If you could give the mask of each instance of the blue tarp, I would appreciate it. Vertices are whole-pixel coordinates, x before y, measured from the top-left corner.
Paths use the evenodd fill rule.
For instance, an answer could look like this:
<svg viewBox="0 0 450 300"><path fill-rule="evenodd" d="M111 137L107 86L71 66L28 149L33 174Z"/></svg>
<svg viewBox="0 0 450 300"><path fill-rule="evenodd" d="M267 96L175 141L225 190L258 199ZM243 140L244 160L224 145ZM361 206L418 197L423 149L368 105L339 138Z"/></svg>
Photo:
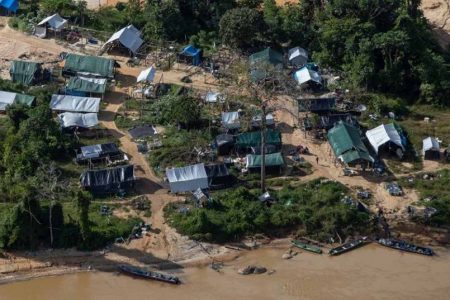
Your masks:
<svg viewBox="0 0 450 300"><path fill-rule="evenodd" d="M185 56L189 56L192 57L192 64L195 65L199 65L201 62L201 50L194 47L195 46L189 45L185 47L180 54Z"/></svg>
<svg viewBox="0 0 450 300"><path fill-rule="evenodd" d="M15 12L16 12L19 7L19 5L18 0L0 0L0 6L5 8L10 11Z"/></svg>

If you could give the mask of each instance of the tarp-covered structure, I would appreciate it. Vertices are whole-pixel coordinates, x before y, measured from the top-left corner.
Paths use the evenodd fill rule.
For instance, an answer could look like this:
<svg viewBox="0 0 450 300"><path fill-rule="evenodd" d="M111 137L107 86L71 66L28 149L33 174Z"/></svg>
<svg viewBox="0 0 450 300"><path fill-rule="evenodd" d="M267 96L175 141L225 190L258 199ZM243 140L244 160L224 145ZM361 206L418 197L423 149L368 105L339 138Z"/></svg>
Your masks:
<svg viewBox="0 0 450 300"><path fill-rule="evenodd" d="M205 102L210 103L223 103L225 99L225 97L223 94L216 92L209 91L209 92L204 96Z"/></svg>
<svg viewBox="0 0 450 300"><path fill-rule="evenodd" d="M166 169L166 176L169 182L171 191L173 193L193 192L197 190L198 188L203 189L207 189L209 186L209 182L208 178L204 164L197 164L179 168L170 168Z"/></svg>
<svg viewBox="0 0 450 300"><path fill-rule="evenodd" d="M35 97L23 94L16 93L10 92L0 91L0 111L5 111L8 105L17 104L21 104L29 106L33 105L35 101Z"/></svg>
<svg viewBox="0 0 450 300"><path fill-rule="evenodd" d="M50 107L53 111L64 112L68 112L89 113L98 113L100 106L100 98L81 97L68 95L59 95L55 94L51 96Z"/></svg>
<svg viewBox="0 0 450 300"><path fill-rule="evenodd" d="M92 78L80 76L76 76L70 78L66 86L66 92L70 93L73 92L78 92L92 94L104 94L106 90L107 82L106 78Z"/></svg>
<svg viewBox="0 0 450 300"><path fill-rule="evenodd" d="M392 124L383 124L366 132L366 136L369 142L374 150L377 154L384 148L390 149L396 151L400 148L403 153L405 151L404 142L395 125L391 123ZM404 155L398 155L401 157Z"/></svg>
<svg viewBox="0 0 450 300"><path fill-rule="evenodd" d="M297 67L301 67L307 63L308 59L308 52L304 49L300 47L294 47L289 50L288 55L289 63L294 66Z"/></svg>
<svg viewBox="0 0 450 300"><path fill-rule="evenodd" d="M112 47L116 43L118 43L129 50L134 54L136 54L143 43L143 41L141 38L141 32L136 28L132 25L129 25L114 33L110 38L104 45L103 47Z"/></svg>
<svg viewBox="0 0 450 300"><path fill-rule="evenodd" d="M347 123L341 121L332 128L328 133L328 140L335 155L339 160L348 165L365 164L374 162L363 142L361 139L359 130L353 126Z"/></svg>
<svg viewBox="0 0 450 300"><path fill-rule="evenodd" d="M319 122L318 127L322 129L328 130L332 128L337 123L340 121L343 121L352 125L356 127L358 126L358 122L357 121L351 114L347 113L342 113L340 114L334 114L324 115L319 117Z"/></svg>
<svg viewBox="0 0 450 300"><path fill-rule="evenodd" d="M6 10L16 13L19 7L19 1L17 0L0 0L0 7L4 7Z"/></svg>
<svg viewBox="0 0 450 300"><path fill-rule="evenodd" d="M334 110L336 107L336 98L331 97L329 98L304 98L298 99L298 103L299 111L302 112L312 112L317 113L328 112Z"/></svg>
<svg viewBox="0 0 450 300"><path fill-rule="evenodd" d="M11 80L14 82L20 83L24 85L32 85L36 83L41 79L42 75L42 67L40 63L26 61L16 60L11 63L10 72Z"/></svg>
<svg viewBox="0 0 450 300"><path fill-rule="evenodd" d="M233 148L234 148L235 142L234 136L230 134L219 134L214 140L214 144L217 149L218 156L219 155L229 155Z"/></svg>
<svg viewBox="0 0 450 300"><path fill-rule="evenodd" d="M252 116L251 125L254 128L260 128L262 125L262 114L260 114L253 117ZM270 113L266 115L266 126L271 126L275 125L275 120L273 114Z"/></svg>
<svg viewBox="0 0 450 300"><path fill-rule="evenodd" d="M279 152L275 153L265 155L265 165L266 169L272 169L276 170L277 169L279 170L284 164L284 160L282 154ZM247 154L246 159L246 168L250 170L258 168L259 169L261 168L262 164L262 155Z"/></svg>
<svg viewBox="0 0 450 300"><path fill-rule="evenodd" d="M43 26L47 26L53 30L55 31L59 31L67 27L68 26L68 22L67 20L62 18L58 13L55 14L44 19L39 23L38 22L38 26L42 27Z"/></svg>
<svg viewBox="0 0 450 300"><path fill-rule="evenodd" d="M221 122L223 127L229 129L238 129L241 127L240 120L239 112L235 111L237 112L222 112L221 117Z"/></svg>
<svg viewBox="0 0 450 300"><path fill-rule="evenodd" d="M212 165L205 165L205 169L208 179L209 188L211 189L215 189L222 188L228 186L232 183L232 178L225 164L216 164Z"/></svg>
<svg viewBox="0 0 450 300"><path fill-rule="evenodd" d="M87 128L85 129L96 127L99 123L97 113L78 113L66 112L58 115L58 118L63 129L64 128L76 128L74 127L83 128Z"/></svg>
<svg viewBox="0 0 450 300"><path fill-rule="evenodd" d="M63 74L71 76L86 76L91 77L110 78L114 78L114 70L115 64L114 60L95 56L85 56L71 53L66 56L65 64L63 70Z"/></svg>
<svg viewBox="0 0 450 300"><path fill-rule="evenodd" d="M236 146L239 148L248 148L261 146L261 132L258 131L254 132L249 132L243 133L238 135L236 141ZM266 140L266 146L268 144L277 146L279 150L282 144L281 135L280 131L271 130L267 130L265 134Z"/></svg>
<svg viewBox="0 0 450 300"><path fill-rule="evenodd" d="M323 81L322 77L319 72L313 70L307 67L303 67L294 73L294 78L300 86L308 83L312 83L316 85L322 85Z"/></svg>
<svg viewBox="0 0 450 300"><path fill-rule="evenodd" d="M91 161L102 159L108 157L110 158L119 156L123 158L123 154L115 143L106 143L104 144L100 144L92 145L81 147L80 152L76 155L76 160L78 163L90 160Z"/></svg>
<svg viewBox="0 0 450 300"><path fill-rule="evenodd" d="M190 64L196 66L200 65L202 60L202 52L201 50L196 48L192 45L187 45L178 55L178 60L183 63Z"/></svg>
<svg viewBox="0 0 450 300"><path fill-rule="evenodd" d="M249 56L250 69L250 73L252 81L257 82L267 78L267 70L265 70L265 65L272 65L276 67L281 69L283 66L283 55L280 53L270 48L267 48L259 52L253 54Z"/></svg>
<svg viewBox="0 0 450 300"><path fill-rule="evenodd" d="M133 128L128 131L129 135L134 139L136 139L148 137L153 136L157 134L157 131L155 127L151 125L140 125Z"/></svg>
<svg viewBox="0 0 450 300"><path fill-rule="evenodd" d="M156 74L156 70L154 67L150 67L150 68L144 70L140 72L139 76L137 78L137 83L143 82L152 83Z"/></svg>
<svg viewBox="0 0 450 300"><path fill-rule="evenodd" d="M120 166L112 168L96 170L90 170L86 171L81 175L80 179L80 183L83 188L95 194L111 194L127 190L133 187L135 181L134 170L134 165L127 165L125 166Z"/></svg>
<svg viewBox="0 0 450 300"><path fill-rule="evenodd" d="M425 159L433 160L434 159L439 159L440 157L440 146L439 142L436 138L432 137L427 137L427 138L423 140L423 144L422 153L423 154Z"/></svg>

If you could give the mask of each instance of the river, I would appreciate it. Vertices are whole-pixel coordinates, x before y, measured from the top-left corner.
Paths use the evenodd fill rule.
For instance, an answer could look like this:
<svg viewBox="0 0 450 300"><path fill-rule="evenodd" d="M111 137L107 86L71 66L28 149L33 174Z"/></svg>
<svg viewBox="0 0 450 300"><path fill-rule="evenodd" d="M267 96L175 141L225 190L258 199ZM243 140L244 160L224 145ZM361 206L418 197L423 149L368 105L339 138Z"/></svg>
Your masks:
<svg viewBox="0 0 450 300"><path fill-rule="evenodd" d="M0 299L40 300L45 299L93 299L97 300L130 299L266 299L378 299L406 299L410 300L417 299L449 299L450 291L450 254L442 250L433 258L413 254L403 253L372 244L337 257L302 253L290 260L281 259L284 249L261 249L246 253L234 261L226 264L220 273L206 267L186 268L177 273L184 283L178 286L132 278L112 273L94 272L43 278L9 284L0 286ZM258 264L276 271L270 275L266 274L242 276L236 273L236 269L249 264Z"/></svg>

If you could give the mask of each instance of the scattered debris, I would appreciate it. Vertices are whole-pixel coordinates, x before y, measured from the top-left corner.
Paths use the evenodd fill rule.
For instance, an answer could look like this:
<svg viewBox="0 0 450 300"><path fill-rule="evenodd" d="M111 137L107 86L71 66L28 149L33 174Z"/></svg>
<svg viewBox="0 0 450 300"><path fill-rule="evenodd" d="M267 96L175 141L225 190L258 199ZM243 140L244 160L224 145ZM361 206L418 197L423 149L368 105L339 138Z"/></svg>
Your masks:
<svg viewBox="0 0 450 300"><path fill-rule="evenodd" d="M397 183L393 182L389 182L391 183L386 183L385 186L386 190L388 191L391 196L401 196L403 195L403 191L400 186Z"/></svg>
<svg viewBox="0 0 450 300"><path fill-rule="evenodd" d="M238 270L238 274L244 275L257 274L262 274L266 272L267 272L267 270L266 268L261 266L260 266L251 265L247 266Z"/></svg>

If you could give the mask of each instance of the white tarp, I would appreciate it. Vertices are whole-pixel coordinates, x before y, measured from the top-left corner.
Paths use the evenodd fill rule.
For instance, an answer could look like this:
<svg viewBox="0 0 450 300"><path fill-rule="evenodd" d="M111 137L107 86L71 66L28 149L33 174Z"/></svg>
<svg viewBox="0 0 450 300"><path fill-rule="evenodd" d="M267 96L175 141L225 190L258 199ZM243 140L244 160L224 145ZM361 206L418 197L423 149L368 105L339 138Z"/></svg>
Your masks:
<svg viewBox="0 0 450 300"><path fill-rule="evenodd" d="M257 115L252 118L251 124L256 127L261 126L262 119L262 115ZM272 124L273 126L275 122L274 120L274 116L270 113L266 115L266 125L271 126Z"/></svg>
<svg viewBox="0 0 450 300"><path fill-rule="evenodd" d="M68 21L64 19L58 14L54 14L54 15L48 17L41 21L38 25L39 26L45 25L47 23L52 29L56 30L60 30L66 27L68 23Z"/></svg>
<svg viewBox="0 0 450 300"><path fill-rule="evenodd" d="M16 93L7 92L3 91L0 91L0 103L9 104L13 104L15 100L16 96Z"/></svg>
<svg viewBox="0 0 450 300"><path fill-rule="evenodd" d="M317 82L315 83L322 84L322 79L321 75L317 72L309 69L306 67L301 68L301 69L294 73L294 77L297 82L301 85L310 81Z"/></svg>
<svg viewBox="0 0 450 300"><path fill-rule="evenodd" d="M385 125L383 124L379 126L366 132L366 136L368 139L375 152L378 153L379 147L383 145L388 142L391 142L398 146L402 148L403 152L405 150L400 136L398 132L393 124L389 124Z"/></svg>
<svg viewBox="0 0 450 300"><path fill-rule="evenodd" d="M122 45L130 50L134 53L138 52L137 51L143 43L143 41L140 36L141 36L141 32L132 25L123 28L117 32L112 35L110 39L106 42L104 46L108 45L108 44L118 40Z"/></svg>
<svg viewBox="0 0 450 300"><path fill-rule="evenodd" d="M288 55L289 53L289 61L294 65L301 66L305 64L308 60L308 52L304 49L300 47L297 47L290 49Z"/></svg>
<svg viewBox="0 0 450 300"><path fill-rule="evenodd" d="M425 152L431 150L436 151L440 151L440 147L439 143L436 138L431 137L429 137L423 140L423 152Z"/></svg>
<svg viewBox="0 0 450 300"><path fill-rule="evenodd" d="M139 75L137 79L137 82L152 82L154 79L156 73L156 69L152 67L151 67L147 69L142 71Z"/></svg>
<svg viewBox="0 0 450 300"><path fill-rule="evenodd" d="M34 33L33 34L38 37L43 39L44 38L46 37L47 32L47 28L45 27L36 26L34 29Z"/></svg>
<svg viewBox="0 0 450 300"><path fill-rule="evenodd" d="M58 95L54 94L51 99L50 106L51 109L57 111L75 112L86 113L98 113L100 105L100 98L81 97L77 96L65 95Z"/></svg>
<svg viewBox="0 0 450 300"><path fill-rule="evenodd" d="M166 169L166 175L168 179L172 193L185 192L192 192L197 190L198 188L203 189L207 189L209 185L208 183L208 179L204 164L197 164L180 168L176 168Z"/></svg>
<svg viewBox="0 0 450 300"><path fill-rule="evenodd" d="M223 103L224 101L224 97L221 93L209 91L205 96L205 101L208 103L218 103L216 102Z"/></svg>
<svg viewBox="0 0 450 300"><path fill-rule="evenodd" d="M235 129L240 128L239 113L240 112L222 112L222 125L226 128L231 129Z"/></svg>
<svg viewBox="0 0 450 300"><path fill-rule="evenodd" d="M93 158L98 158L102 152L102 146L99 144L95 145L93 145L81 147L81 153L82 151L83 158L88 158L86 159Z"/></svg>
<svg viewBox="0 0 450 300"><path fill-rule="evenodd" d="M94 127L98 125L98 118L96 113L88 113L84 114L80 113L75 113L67 112L65 113L59 114L58 117L63 128L72 127L76 127L89 128Z"/></svg>

